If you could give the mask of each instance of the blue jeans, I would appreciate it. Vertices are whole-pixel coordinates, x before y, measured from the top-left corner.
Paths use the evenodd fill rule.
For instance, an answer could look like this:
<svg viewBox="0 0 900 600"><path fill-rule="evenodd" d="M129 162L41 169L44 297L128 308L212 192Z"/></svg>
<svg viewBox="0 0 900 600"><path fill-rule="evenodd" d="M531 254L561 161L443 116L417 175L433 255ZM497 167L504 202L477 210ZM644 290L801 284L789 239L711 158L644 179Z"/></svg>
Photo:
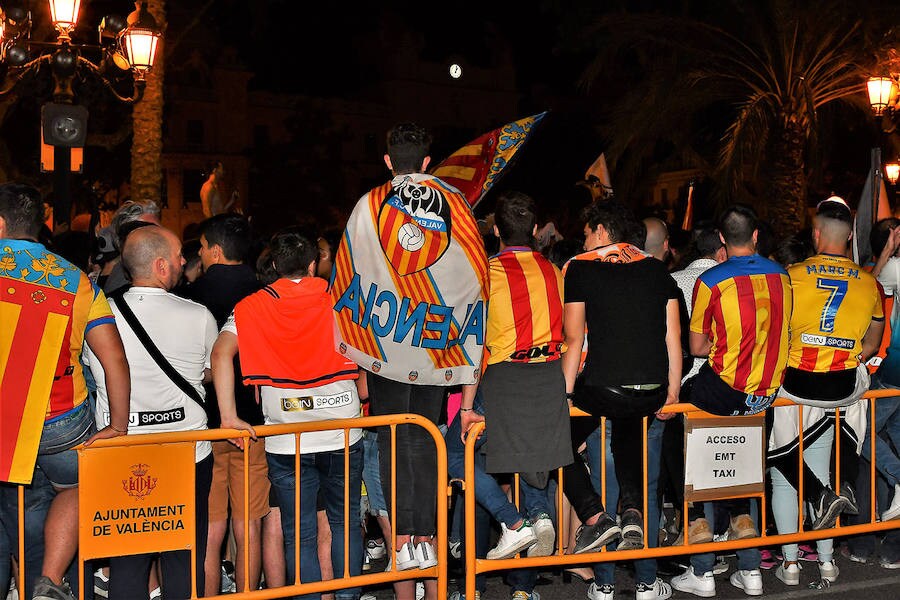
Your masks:
<svg viewBox="0 0 900 600"><path fill-rule="evenodd" d="M83 442L96 432L95 420L91 408L91 401L87 399L75 408L44 423L37 461L47 479L58 489L71 488L78 485L77 454L73 447Z"/></svg>
<svg viewBox="0 0 900 600"><path fill-rule="evenodd" d="M302 454L300 460L300 539L299 543L300 561L300 580L305 583L321 581L321 574L317 553L316 499L321 487L325 508L332 533L332 561L335 577L342 577L344 572L344 450ZM281 515L288 585L293 585L295 578L295 498L296 482L294 468L295 456L267 453L270 480L275 492ZM363 545L356 518L359 513L363 457L363 445L358 441L349 448L349 490L351 523L349 557L349 575L355 576L361 575L363 556ZM360 586L336 591L335 598L358 600L361 590ZM322 594L308 594L301 598L318 600Z"/></svg>
<svg viewBox="0 0 900 600"><path fill-rule="evenodd" d="M660 511L657 492L663 434L666 422L654 418L650 418L647 434L648 472L647 497L648 501L646 543L648 548L658 547ZM619 490L611 448L611 422L606 420L606 449L602 454L606 460L606 506L614 507L618 504ZM586 439L586 456L591 475L591 481L597 494L601 494L600 434L599 428ZM657 559L642 559L634 561L636 582L651 584L657 579ZM604 562L594 564L594 575L597 585L615 585L615 562ZM610 544L609 549L614 550L617 544Z"/></svg>
<svg viewBox="0 0 900 600"><path fill-rule="evenodd" d="M475 445L476 454L475 475L475 492L477 501L498 521L511 528L523 517L536 517L541 513L551 514L546 488L538 489L531 486L522 478L519 479L519 487L522 510L521 511L511 502L494 477L484 471L484 455L480 451L487 439L487 430L485 430ZM445 435L448 455L448 473L451 478L464 478L464 454L465 448L460 437L461 428L458 413ZM481 414L482 408L479 394L472 409Z"/></svg>
<svg viewBox="0 0 900 600"><path fill-rule="evenodd" d="M887 481L892 486L900 483L900 459L895 451L900 451L900 389L897 396L875 399L875 414L876 446L875 464L878 471ZM871 462L871 429L867 426L865 439L862 450L862 456ZM870 389L897 389L883 382L877 374L872 379Z"/></svg>
<svg viewBox="0 0 900 600"><path fill-rule="evenodd" d="M900 530L894 529L885 532L880 544L880 549L876 548L879 544L879 535L874 533L861 534L847 537L847 543L850 553L861 558L871 559L878 553L882 559L892 563L900 560ZM871 464L868 460L864 459L860 463L860 467L856 484L857 502L859 509L859 515L849 517L850 525L870 523L871 517L870 478ZM885 507L890 504L890 490L882 477L876 477L876 494L877 506ZM876 402L880 402L884 399L877 399Z"/></svg>
<svg viewBox="0 0 900 600"><path fill-rule="evenodd" d="M381 480L379 456L378 435L375 430L363 429L363 444L364 462L362 474L362 479L366 487L369 513L375 516L389 517Z"/></svg>
<svg viewBox="0 0 900 600"><path fill-rule="evenodd" d="M476 444L475 461L475 493L478 504L497 520L511 526L524 516L533 517L542 512L550 514L550 508L546 489L539 490L529 485L521 477L519 487L521 504L524 510L520 512L509 500L495 479L485 471L485 455L479 451L486 440L486 430ZM461 426L458 412L449 427L445 437L448 459L448 473L450 478L464 479L465 447L461 440ZM513 591L524 591L532 594L537 578L537 569L514 569L507 574L507 583ZM480 549L486 554L489 534L486 521L478 518L480 511L476 511L476 557L483 558ZM483 592L486 586L484 575L476 577L476 589ZM480 393L475 398L473 409L480 414L483 410Z"/></svg>
<svg viewBox="0 0 900 600"><path fill-rule="evenodd" d="M761 556L758 548L748 548L750 549L737 550L738 566L738 570L758 570L761 562ZM691 555L690 560L691 567L696 575L701 576L705 573L712 571L716 558L715 553L705 553L699 554ZM715 531L715 501L704 503L705 516ZM758 510L756 510L757 504L755 500L751 499L751 516L757 524L758 529Z"/></svg>

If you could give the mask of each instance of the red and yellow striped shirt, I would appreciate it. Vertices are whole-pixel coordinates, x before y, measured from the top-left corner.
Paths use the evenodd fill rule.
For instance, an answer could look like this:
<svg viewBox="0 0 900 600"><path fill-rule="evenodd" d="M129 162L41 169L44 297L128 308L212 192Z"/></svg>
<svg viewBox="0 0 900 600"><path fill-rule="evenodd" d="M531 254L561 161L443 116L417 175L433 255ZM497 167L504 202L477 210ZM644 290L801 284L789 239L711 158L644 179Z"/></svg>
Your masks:
<svg viewBox="0 0 900 600"><path fill-rule="evenodd" d="M526 247L509 247L491 258L488 263L490 288L485 346L489 353L488 365L505 361L520 362L546 362L559 359L563 350L563 280L559 269L538 252Z"/></svg>
<svg viewBox="0 0 900 600"><path fill-rule="evenodd" d="M702 273L695 284L690 328L692 332L706 334L713 340L708 362L718 376L735 390L758 396L772 395L781 385L788 359L789 343L789 326L792 307L792 293L790 280L785 270L774 261L755 255L734 257Z"/></svg>

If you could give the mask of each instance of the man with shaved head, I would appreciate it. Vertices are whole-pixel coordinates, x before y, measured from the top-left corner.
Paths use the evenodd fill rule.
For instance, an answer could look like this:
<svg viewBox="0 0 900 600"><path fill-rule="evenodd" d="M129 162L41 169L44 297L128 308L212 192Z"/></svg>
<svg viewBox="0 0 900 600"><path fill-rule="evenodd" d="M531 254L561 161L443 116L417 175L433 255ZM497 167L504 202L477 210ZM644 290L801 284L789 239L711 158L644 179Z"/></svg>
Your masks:
<svg viewBox="0 0 900 600"><path fill-rule="evenodd" d="M670 254L669 247L669 238L668 227L664 221L656 217L648 217L643 220L646 232L644 251L652 256L665 263L667 262Z"/></svg>
<svg viewBox="0 0 900 600"><path fill-rule="evenodd" d="M205 394L203 383L210 381L210 354L217 335L217 325L213 316L204 306L168 293L180 280L185 261L181 253L181 241L172 231L156 225L136 229L129 234L122 248L122 264L131 276L132 287L110 302L123 341L131 375L131 409L128 435L162 432L201 430L207 429L207 415L201 403ZM212 477L213 460L210 441L196 442L195 451L196 537L197 579L202 597L204 579L203 562L207 537L208 494ZM154 554L110 558L109 598L147 599L149 570ZM172 551L159 554L163 597L182 599L191 598L191 563L189 551ZM96 416L98 427L108 423L109 413L103 370L94 370L98 385ZM150 345L155 346L164 362L158 362L151 356ZM86 358L89 363L96 359L87 351Z"/></svg>
<svg viewBox="0 0 900 600"><path fill-rule="evenodd" d="M804 499L813 504L812 529L832 528L840 513L857 514L853 483L856 479L861 443L866 434L866 413L857 402L870 385L865 361L878 350L884 327L883 306L876 279L847 257L853 222L851 210L842 198L833 195L819 203L813 225L813 242L817 254L788 268L795 303L789 326L791 331L788 364L780 394L803 405L802 417L798 406L776 407L768 415L773 421L768 456L773 488L771 503L779 535L797 532L798 516L797 483L802 472ZM784 561L775 575L788 585L800 585L797 544L783 545ZM834 583L838 576L831 538L816 541L820 577ZM839 489L833 490L830 484L835 411L841 413L840 477ZM803 430L803 468L799 467L798 444L801 425ZM847 424L855 433L855 440L846 429Z"/></svg>

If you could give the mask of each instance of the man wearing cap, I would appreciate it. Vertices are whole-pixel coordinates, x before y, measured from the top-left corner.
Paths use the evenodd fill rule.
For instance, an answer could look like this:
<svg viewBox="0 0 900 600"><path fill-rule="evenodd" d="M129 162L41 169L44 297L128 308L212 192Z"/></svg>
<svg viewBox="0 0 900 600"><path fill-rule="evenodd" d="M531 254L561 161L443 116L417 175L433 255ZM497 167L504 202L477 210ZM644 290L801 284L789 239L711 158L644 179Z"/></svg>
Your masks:
<svg viewBox="0 0 900 600"><path fill-rule="evenodd" d="M866 414L858 400L869 387L869 377L865 362L879 347L884 326L882 300L875 278L846 256L852 232L852 214L845 201L835 195L819 203L812 228L812 236L816 254L788 269L794 296L788 364L780 394L803 406L776 407L766 415L772 422L768 456L773 485L772 506L779 534L795 533L798 524L796 483L799 479L798 440L801 423L803 428L803 486L805 499L813 504L813 529L831 529L841 512L858 513L852 483L856 478L861 443L865 436ZM829 486L835 414L839 409L842 417L841 474L840 496ZM775 575L788 585L798 585L800 581L797 545L783 545L784 561ZM833 559L832 539L817 541L820 577L833 583L839 571Z"/></svg>

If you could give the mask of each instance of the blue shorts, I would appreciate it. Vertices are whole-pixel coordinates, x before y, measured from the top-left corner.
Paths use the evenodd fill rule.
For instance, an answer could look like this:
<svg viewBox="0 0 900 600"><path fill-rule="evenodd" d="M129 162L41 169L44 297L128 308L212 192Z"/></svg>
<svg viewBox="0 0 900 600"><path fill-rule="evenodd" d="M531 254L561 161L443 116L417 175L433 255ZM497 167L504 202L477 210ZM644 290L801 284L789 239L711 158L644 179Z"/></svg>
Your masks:
<svg viewBox="0 0 900 600"><path fill-rule="evenodd" d="M55 488L60 489L76 487L78 483L78 454L73 448L85 441L96 432L96 428L90 402L86 401L77 407L45 423L42 431L37 462Z"/></svg>

